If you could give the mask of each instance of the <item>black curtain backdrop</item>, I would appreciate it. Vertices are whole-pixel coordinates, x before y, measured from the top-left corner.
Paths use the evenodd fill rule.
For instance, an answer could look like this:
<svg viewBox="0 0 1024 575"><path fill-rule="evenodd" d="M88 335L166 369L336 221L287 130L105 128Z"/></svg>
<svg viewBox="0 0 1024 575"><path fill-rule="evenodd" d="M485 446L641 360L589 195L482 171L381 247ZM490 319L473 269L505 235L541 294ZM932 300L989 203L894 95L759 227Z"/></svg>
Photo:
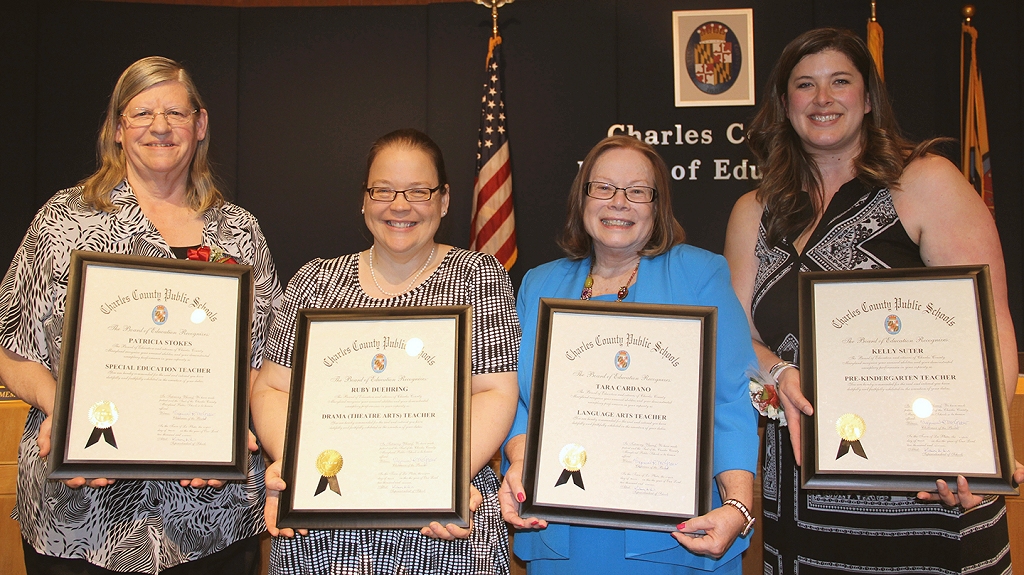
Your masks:
<svg viewBox="0 0 1024 575"><path fill-rule="evenodd" d="M443 148L454 195L439 240L467 247L480 97L490 21L489 10L470 2L401 7L229 8L55 0L39 0L0 7L0 110L4 111L0 164L3 204L0 232L0 262L9 263L36 209L57 190L74 184L95 168L95 139L106 101L119 73L135 59L157 53L186 63L208 103L214 161L229 198L258 215L284 282L307 260L357 251L370 245L359 211L366 150L376 137L402 126L427 131ZM729 210L737 197L758 185L740 165L756 163L744 143L733 143L754 113L754 106L676 108L673 95L672 11L753 7L755 79L758 102L768 73L787 41L815 26L844 26L864 35L869 0L519 0L499 10L504 41L506 106L511 141L519 259L511 274L516 286L527 269L561 256L554 242L564 220L566 191L584 154L614 126L641 131L708 131L711 143L677 144L674 136L658 148L674 172L673 204L691 243L721 253ZM960 0L882 0L877 15L885 30L885 71L900 122L911 137L958 136ZM979 59L985 82L998 222L1007 264L1011 307L1022 342L1022 142L1024 5L1015 0L980 1L975 22L980 34Z"/></svg>

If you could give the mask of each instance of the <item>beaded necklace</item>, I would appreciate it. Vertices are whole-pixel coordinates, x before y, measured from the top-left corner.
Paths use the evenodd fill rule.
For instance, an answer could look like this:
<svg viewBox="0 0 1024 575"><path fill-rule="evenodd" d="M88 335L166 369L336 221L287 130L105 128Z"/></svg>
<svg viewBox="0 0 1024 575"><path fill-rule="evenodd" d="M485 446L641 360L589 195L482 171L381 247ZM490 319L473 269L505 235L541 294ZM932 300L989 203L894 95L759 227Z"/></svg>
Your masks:
<svg viewBox="0 0 1024 575"><path fill-rule="evenodd" d="M409 291L420 276L425 270L433 258L436 250L437 244L435 243L428 257L422 266L411 279L405 290L401 292L395 293L390 292L383 289L376 278L373 266L373 246L370 247L368 261L369 269L372 281L381 293L393 297L400 295Z"/></svg>
<svg viewBox="0 0 1024 575"><path fill-rule="evenodd" d="M591 299L593 292L592 288L594 283L592 274L594 264L593 259L580 297L581 300L587 300ZM640 262L638 261L627 281L621 286L617 292L617 297L616 302L621 302L628 295L629 291L628 287L637 274Z"/></svg>

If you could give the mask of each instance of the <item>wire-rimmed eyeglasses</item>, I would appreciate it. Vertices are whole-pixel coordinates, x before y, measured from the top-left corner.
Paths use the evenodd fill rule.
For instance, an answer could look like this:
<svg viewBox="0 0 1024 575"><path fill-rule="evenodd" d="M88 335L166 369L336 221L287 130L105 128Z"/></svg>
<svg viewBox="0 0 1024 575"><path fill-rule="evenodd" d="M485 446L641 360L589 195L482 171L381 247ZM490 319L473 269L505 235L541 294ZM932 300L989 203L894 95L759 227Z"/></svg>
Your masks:
<svg viewBox="0 0 1024 575"><path fill-rule="evenodd" d="M412 203L429 201L434 193L440 190L444 186L440 184L433 188L413 188L405 190L395 190L387 188L377 187L369 187L366 190L372 200L386 202L390 202L395 200L398 194L402 194L406 201Z"/></svg>
<svg viewBox="0 0 1024 575"><path fill-rule="evenodd" d="M145 108L131 108L120 115L126 120L129 127L147 127L152 125L158 115L163 115L168 125L175 126L185 125L191 121L192 117L199 110L192 109L170 108L160 112Z"/></svg>
<svg viewBox="0 0 1024 575"><path fill-rule="evenodd" d="M655 188L644 186L629 186L624 188L615 186L609 183L594 181L585 183L585 190L587 195L593 198L603 200L609 200L613 198L617 192L622 191L625 197L629 202L636 203L652 203L656 197L657 191Z"/></svg>

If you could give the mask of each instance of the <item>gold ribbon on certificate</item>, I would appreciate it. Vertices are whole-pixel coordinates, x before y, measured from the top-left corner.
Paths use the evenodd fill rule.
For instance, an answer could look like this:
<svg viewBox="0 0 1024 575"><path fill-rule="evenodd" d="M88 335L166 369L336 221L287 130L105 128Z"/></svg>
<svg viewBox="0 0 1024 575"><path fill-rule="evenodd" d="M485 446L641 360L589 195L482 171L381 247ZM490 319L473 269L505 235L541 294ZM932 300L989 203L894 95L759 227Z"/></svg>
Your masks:
<svg viewBox="0 0 1024 575"><path fill-rule="evenodd" d="M562 473L555 484L556 487L566 483L571 477L575 485L581 489L585 489L580 470L586 463L587 456L585 448L580 445L571 443L564 446L560 452L559 457L564 468Z"/></svg>
<svg viewBox="0 0 1024 575"><path fill-rule="evenodd" d="M841 439L841 441L836 459L838 459L846 454L852 449L855 454L867 460L866 452L860 442L860 440L866 429L866 423L859 415L848 413L839 417L836 423L836 430Z"/></svg>
<svg viewBox="0 0 1024 575"><path fill-rule="evenodd" d="M94 425L94 429L85 446L87 448L98 442L101 437L110 445L116 449L117 445L113 434L112 427L118 418L118 412L113 402L109 401L100 401L89 407L88 416L90 422Z"/></svg>
<svg viewBox="0 0 1024 575"><path fill-rule="evenodd" d="M316 467L322 476L314 494L314 497L325 491L328 486L333 491L339 495L342 495L340 489L336 475L343 468L343 457L338 451L332 450L325 450L318 455L316 462Z"/></svg>

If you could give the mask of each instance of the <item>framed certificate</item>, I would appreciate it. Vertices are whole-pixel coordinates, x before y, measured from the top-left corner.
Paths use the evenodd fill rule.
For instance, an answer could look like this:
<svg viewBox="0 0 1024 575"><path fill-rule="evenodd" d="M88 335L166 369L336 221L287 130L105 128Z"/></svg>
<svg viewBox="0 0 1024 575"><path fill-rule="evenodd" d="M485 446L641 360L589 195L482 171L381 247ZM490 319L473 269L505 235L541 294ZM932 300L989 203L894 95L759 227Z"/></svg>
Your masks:
<svg viewBox="0 0 1024 575"><path fill-rule="evenodd" d="M469 523L471 364L470 306L419 307L300 310L298 315L283 463L283 477L289 487L280 498L278 525L284 527L319 528L420 528L434 521L466 527Z"/></svg>
<svg viewBox="0 0 1024 575"><path fill-rule="evenodd" d="M52 452L48 458L49 478L96 477L136 479L186 479L198 477L228 480L245 479L248 462L247 437L252 292L252 270L249 266L78 251L72 251L63 338L52 431Z"/></svg>
<svg viewBox="0 0 1024 575"><path fill-rule="evenodd" d="M520 515L576 524L666 531L674 529L680 519L706 513L711 506L715 380L714 376L717 308L550 299L541 299L524 466L526 497Z"/></svg>
<svg viewBox="0 0 1024 575"><path fill-rule="evenodd" d="M802 484L809 489L904 491L935 490L935 479L944 478L955 490L957 474L966 476L974 493L1016 494L1012 481L1014 465L988 266L963 266L903 269L802 273L799 278L801 383L803 392L814 408L814 417L802 417Z"/></svg>

